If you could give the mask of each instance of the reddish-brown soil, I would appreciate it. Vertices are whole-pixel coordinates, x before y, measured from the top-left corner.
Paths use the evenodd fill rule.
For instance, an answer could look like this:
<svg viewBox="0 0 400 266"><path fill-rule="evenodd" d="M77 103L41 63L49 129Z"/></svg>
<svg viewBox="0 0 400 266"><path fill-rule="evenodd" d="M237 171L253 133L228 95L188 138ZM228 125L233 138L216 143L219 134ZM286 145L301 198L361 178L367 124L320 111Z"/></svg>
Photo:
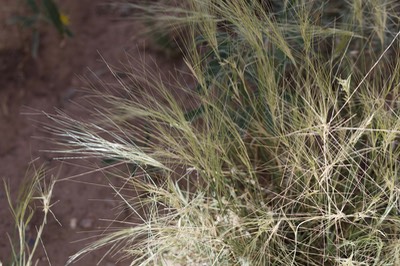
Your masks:
<svg viewBox="0 0 400 266"><path fill-rule="evenodd" d="M58 109L80 119L90 119L89 114L73 102L80 102L84 93L79 90L84 84L77 75L91 77L93 73L101 79L109 74L102 58L113 64L124 61L127 53L133 58L140 56L146 47L147 62L151 65L153 59L163 69L171 69L172 61L181 64L178 59L171 60L142 43L149 41L138 37L136 33L143 27L125 17L130 11L103 5L98 1L89 0L71 1L59 1L61 8L70 18L71 23L70 27L74 34L73 38L63 40L51 26L45 25L40 29L42 34L38 59L33 59L30 55L30 32L26 29L20 29L16 26L6 24L6 19L19 10L23 1L4 0L0 9L0 177L9 183L12 196L16 194L30 162L36 159L36 165L44 164L50 175L55 174L61 179L67 179L56 184L53 200L56 204L51 208L56 218L50 217L42 239L52 266L64 265L68 258L84 246L89 240L78 241L102 232L97 228L103 228L111 223L101 219L112 219L117 211L115 198L103 175L97 172L69 179L86 171L88 163L81 160L73 160L62 164L53 158L57 155L42 151L53 149L54 145L49 141L42 140L51 138L51 134L43 130L43 123L50 123L41 112L53 113ZM3 185L0 185L0 260L5 266L12 255L7 233L12 236L14 224L9 211ZM96 265L101 259L106 250L101 250L90 254L72 265ZM119 262L117 257L107 256L98 265L126 265L126 261ZM35 227L39 225L41 216L37 215L33 219L30 229L27 233L29 239L34 237ZM41 260L38 265L49 265L41 249L38 256Z"/></svg>

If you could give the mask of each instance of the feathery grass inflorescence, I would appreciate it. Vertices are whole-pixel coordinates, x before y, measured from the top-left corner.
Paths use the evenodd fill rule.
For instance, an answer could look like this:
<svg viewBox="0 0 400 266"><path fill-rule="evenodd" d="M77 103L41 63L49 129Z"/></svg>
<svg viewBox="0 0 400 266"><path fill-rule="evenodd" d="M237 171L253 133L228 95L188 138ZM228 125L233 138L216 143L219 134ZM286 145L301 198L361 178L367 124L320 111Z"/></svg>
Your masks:
<svg viewBox="0 0 400 266"><path fill-rule="evenodd" d="M125 181L122 188L115 187L116 196L143 222L136 224L121 220L121 225L71 258L70 263L89 251L110 245L110 252L123 252L123 257L130 259L132 265L395 265L400 263L400 190L399 183L400 125L399 92L400 88L399 33L395 30L400 17L396 2L380 1L271 1L269 6L254 0L204 1L192 0L174 16L173 8L166 9L143 6L144 14L157 13L157 19L170 21L172 25L185 25L185 33L181 41L186 63L197 85L192 89L184 81L173 92L161 76L137 69L128 73L124 80L112 69L121 91L100 95L106 107L97 112L101 117L95 123L79 122L62 114L50 117L57 123L52 130L60 139L60 143L73 148L62 150L80 156L92 156L111 159L134 165L136 170L118 176ZM131 189L142 192L140 197L132 199L128 195Z"/></svg>

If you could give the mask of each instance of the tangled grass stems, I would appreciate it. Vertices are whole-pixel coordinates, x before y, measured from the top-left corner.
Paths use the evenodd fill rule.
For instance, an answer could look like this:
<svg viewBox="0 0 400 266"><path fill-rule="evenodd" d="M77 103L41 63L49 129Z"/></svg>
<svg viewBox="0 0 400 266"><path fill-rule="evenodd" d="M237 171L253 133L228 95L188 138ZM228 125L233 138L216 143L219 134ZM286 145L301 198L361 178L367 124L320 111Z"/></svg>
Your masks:
<svg viewBox="0 0 400 266"><path fill-rule="evenodd" d="M180 8L174 21L173 8L164 18L161 9L147 9L161 13L156 17L187 25L183 48L186 62L197 83L196 89L189 89L183 82L178 93L170 90L159 76L145 77L144 72L128 73L128 81L117 78L122 93L100 94L107 106L98 111L103 119L93 123L81 123L64 115L50 116L56 124L51 130L60 137L59 142L67 147L62 152L85 156L110 158L130 163L138 167L140 171L120 176L125 182L124 188L115 188L116 195L143 220L141 225L124 223L71 258L70 263L88 252L106 245L135 265L394 265L400 262L399 244L400 216L399 161L400 147L399 90L400 70L398 33L392 32L393 22L400 19L393 2L361 4L356 0L342 3L343 15L319 1L284 1L284 6L274 1L271 7L262 6L259 1L193 1L188 5L196 18L183 16ZM139 198L129 199L129 187L144 192Z"/></svg>

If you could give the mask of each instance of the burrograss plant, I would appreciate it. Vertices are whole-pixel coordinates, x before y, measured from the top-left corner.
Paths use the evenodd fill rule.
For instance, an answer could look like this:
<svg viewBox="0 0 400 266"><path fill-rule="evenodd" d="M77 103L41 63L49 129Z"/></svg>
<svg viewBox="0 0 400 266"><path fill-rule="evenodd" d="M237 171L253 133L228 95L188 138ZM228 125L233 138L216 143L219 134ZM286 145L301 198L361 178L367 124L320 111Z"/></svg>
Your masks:
<svg viewBox="0 0 400 266"><path fill-rule="evenodd" d="M135 265L400 265L400 189L399 184L400 158L400 112L398 95L400 88L399 33L395 30L399 20L399 8L396 1L336 1L331 4L321 1L270 1L270 5L263 5L258 1L232 1L190 0L185 8L142 5L145 14L157 13L157 19L186 26L183 51L187 65L197 83L197 88L190 88L184 83L172 92L158 74L132 71L125 80L115 75L122 93L99 94L105 103L105 108L96 110L101 118L92 123L78 121L63 114L54 116L53 132L60 137L58 143L68 146L61 151L80 156L92 156L132 165L127 173L110 172L124 181L124 186L115 188L116 194L130 211L143 221L138 224L115 220L107 234L71 258L70 263L94 249L109 246L109 253L118 253ZM129 193L140 190L140 197L132 198Z"/></svg>
<svg viewBox="0 0 400 266"><path fill-rule="evenodd" d="M30 170L34 171L33 176L27 175L21 185L17 196L14 201L10 191L10 187L4 179L4 185L6 194L10 209L11 215L15 223L15 230L14 234L8 235L11 246L12 254L7 260L0 261L0 265L9 266L25 266L38 265L39 262L36 256L39 248L43 246L44 252L46 251L41 238L48 220L48 216L52 214L51 207L53 203L51 202L53 190L56 180L53 178L48 182L44 180L46 175L44 168L36 169L32 163L27 173L31 174ZM31 222L34 215L41 215L41 221L38 227L33 228Z"/></svg>

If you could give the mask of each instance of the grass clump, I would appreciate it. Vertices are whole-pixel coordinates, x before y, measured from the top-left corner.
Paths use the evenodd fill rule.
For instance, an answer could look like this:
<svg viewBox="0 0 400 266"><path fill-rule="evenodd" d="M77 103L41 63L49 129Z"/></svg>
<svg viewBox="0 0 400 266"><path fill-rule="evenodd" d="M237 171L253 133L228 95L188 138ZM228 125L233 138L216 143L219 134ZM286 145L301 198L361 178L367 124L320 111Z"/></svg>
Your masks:
<svg viewBox="0 0 400 266"><path fill-rule="evenodd" d="M111 159L134 166L130 173L110 172L124 181L124 186L114 189L126 207L143 221L138 224L122 221L105 236L71 258L70 263L94 249L109 245L111 252L119 252L134 265L396 265L400 263L400 192L399 181L400 127L399 90L400 70L398 33L393 30L399 19L396 2L337 1L331 4L320 1L270 1L271 5L263 5L258 1L200 1L192 0L185 14L180 8L175 16L170 12L163 17L162 8L143 7L148 15L155 11L160 19L167 19L186 26L183 49L187 65L196 81L197 87L190 90L184 82L173 92L157 74L141 73L137 68L124 80L115 74L122 92L102 95L107 107L100 111L101 117L96 123L83 123L63 115L53 116L56 125L52 130L60 136L60 144L69 146L62 152ZM131 190L139 192L137 198L130 198Z"/></svg>

